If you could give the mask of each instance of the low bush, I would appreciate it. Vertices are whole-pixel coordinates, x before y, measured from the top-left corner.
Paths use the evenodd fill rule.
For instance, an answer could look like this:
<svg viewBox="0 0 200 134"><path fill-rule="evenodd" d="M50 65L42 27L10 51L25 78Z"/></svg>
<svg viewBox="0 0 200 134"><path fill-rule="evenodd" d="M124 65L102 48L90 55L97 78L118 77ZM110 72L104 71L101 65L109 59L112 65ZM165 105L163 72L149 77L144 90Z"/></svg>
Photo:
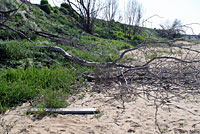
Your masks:
<svg viewBox="0 0 200 134"><path fill-rule="evenodd" d="M42 99L37 101L43 101L43 107L60 107L64 104L62 100L67 98L61 98L73 92L73 90L69 87L73 84L75 84L76 79L76 75L70 70L66 68L59 66L49 68L45 67L41 68L30 67L25 70L24 69L16 68L17 69L10 68L3 70L0 71L0 112L6 111L5 110L9 107L16 106L16 105L26 101L29 100L33 99L37 97L41 98ZM62 96L58 95L60 94L64 94Z"/></svg>
<svg viewBox="0 0 200 134"><path fill-rule="evenodd" d="M68 9L70 9L71 8L69 4L65 3L63 3L62 2L61 7Z"/></svg>
<svg viewBox="0 0 200 134"><path fill-rule="evenodd" d="M56 14L59 13L59 7L55 6L57 7L53 7L54 14L55 12Z"/></svg>
<svg viewBox="0 0 200 134"><path fill-rule="evenodd" d="M66 15L69 15L69 11L63 7L61 7L60 10L62 12Z"/></svg>
<svg viewBox="0 0 200 134"><path fill-rule="evenodd" d="M49 4L48 1L49 0L41 0L40 2L40 6L41 5Z"/></svg>
<svg viewBox="0 0 200 134"><path fill-rule="evenodd" d="M40 6L41 9L48 14L52 13L51 12L51 6L48 4L44 4Z"/></svg>

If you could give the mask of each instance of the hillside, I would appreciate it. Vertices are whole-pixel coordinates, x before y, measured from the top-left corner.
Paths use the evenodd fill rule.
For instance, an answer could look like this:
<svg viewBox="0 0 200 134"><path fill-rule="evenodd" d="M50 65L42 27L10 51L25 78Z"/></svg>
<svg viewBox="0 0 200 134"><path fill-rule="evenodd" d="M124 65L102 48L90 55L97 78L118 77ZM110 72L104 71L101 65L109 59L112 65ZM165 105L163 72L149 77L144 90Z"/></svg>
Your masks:
<svg viewBox="0 0 200 134"><path fill-rule="evenodd" d="M1 11L8 11L14 9L18 9L18 11L7 14L3 14L2 19L6 22L1 21L0 38L0 49L1 55L0 55L1 79L0 111L2 112L11 106L39 97L44 94L47 98L41 98L44 103L42 107L60 107L60 105L65 105L61 94L66 91L65 95L72 93L75 88L71 89L71 86L77 86L83 82L84 80L80 74L92 74L94 69L93 67L84 67L67 61L60 55L54 52L49 52L37 46L58 46L62 48L70 54L84 60L96 62L110 62L117 58L119 51L130 48L145 40L145 36L137 34L129 39L124 35L128 34L123 32L126 25L116 22L112 22L113 26L110 31L106 31L104 26L106 22L102 20L96 20L93 34L89 34L84 31L77 20L76 20L72 10L66 8L66 4L62 4L61 8L48 6L50 10L50 13L45 12L41 5L34 5L25 1L25 3L21 4L24 1L18 1L12 0L0 2L5 5L1 7ZM57 100L53 100L54 96L59 96ZM62 73L69 70L72 73ZM56 77L51 77L56 73ZM60 93L54 91L62 91Z"/></svg>

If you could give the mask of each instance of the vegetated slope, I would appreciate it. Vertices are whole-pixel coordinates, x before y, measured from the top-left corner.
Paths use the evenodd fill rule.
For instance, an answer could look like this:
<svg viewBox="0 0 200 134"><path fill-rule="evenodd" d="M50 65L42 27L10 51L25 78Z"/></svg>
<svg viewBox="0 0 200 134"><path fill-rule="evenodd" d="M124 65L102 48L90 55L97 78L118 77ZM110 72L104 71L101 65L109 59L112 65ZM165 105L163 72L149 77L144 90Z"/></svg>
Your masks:
<svg viewBox="0 0 200 134"><path fill-rule="evenodd" d="M60 7L51 7L47 2L49 1L41 0L47 3L43 4L42 2L41 5L28 3L27 2L20 7L18 11L8 15L9 16L3 16L2 19L8 18L8 21L5 23L12 28L19 30L33 40L37 38L37 32L43 32L51 34L55 34L61 36L68 39L76 38L80 39L82 35L88 35L81 29L81 25L77 14L67 3L62 3ZM133 41L132 43L136 44L144 40L148 33L152 33L152 37L156 37L156 31L151 29L144 28L140 28L139 33L133 35L134 31L132 29L133 26L125 25L127 24L122 24L118 22L112 21L110 28L108 30L108 25L106 21L97 19L94 24L93 33L94 36L102 38L120 40ZM1 5L0 9L6 11L18 8L21 4L20 0L17 1L13 0L9 0L7 1L1 0ZM23 38L15 32L13 32L4 28L4 29L1 28L0 38L5 40L6 39L19 39Z"/></svg>
<svg viewBox="0 0 200 134"><path fill-rule="evenodd" d="M1 65L8 65L15 68L18 63L27 58L32 58L36 55L42 55L32 51L35 49L26 48L32 46L41 44L54 46L55 44L49 43L52 41L66 50L70 53L81 58L85 60L104 62L112 61L113 59L117 57L117 51L129 48L145 40L144 36L138 34L130 39L126 38L127 33L123 33L124 28L126 28L126 25L115 22L112 23L113 27L109 31L105 29L106 22L102 20L97 20L95 24L94 29L93 35L88 34L82 30L75 14L72 10L67 8L66 4L62 4L60 8L47 6L50 8L50 13L46 13L42 7L42 5L34 5L29 3L25 3L20 7L18 11L11 14L2 18L4 19L8 18L5 24L12 28L17 30L21 32L33 41L32 44L27 42L16 42L12 43L7 41L2 43L0 51L2 52L1 59L7 62L1 62ZM5 40L20 40L27 39L18 33L7 29L3 27L0 31L0 39ZM10 0L8 1L0 1L5 5L0 8L6 11L11 9L15 9L19 7L20 3L19 1ZM26 54L26 56L19 57L16 53ZM61 40L58 40L57 37L61 37ZM14 59L12 54L16 56ZM13 65L16 61L17 61L17 64ZM43 43L37 43L43 41ZM25 44L29 44L28 46ZM22 52L15 52L20 51ZM98 57L101 56L101 58Z"/></svg>
<svg viewBox="0 0 200 134"><path fill-rule="evenodd" d="M75 13L70 9L66 7L66 4L62 4L61 8L51 6L47 4L41 5L34 5L30 3L25 3L20 7L18 11L8 15L2 16L3 19L7 21L4 24L23 33L27 38L16 32L3 28L0 29L0 54L0 112L4 111L8 108L16 105L28 100L32 100L37 107L62 107L66 106L65 100L68 95L80 89L80 84L84 81L83 74L93 73L94 67L84 67L65 60L63 57L56 53L47 51L38 47L43 45L50 46L58 46L62 48L70 54L85 60L99 62L108 62L112 61L118 57L118 52L124 49L127 49L145 40L145 36L150 30L146 29L140 34L132 35L127 32L126 25L115 22L112 23L112 29L108 31L104 28L106 24L104 20L99 20L95 23L93 35L88 34L81 29ZM20 5L20 0L17 1L13 0L3 1L1 0L1 10L8 10L18 8ZM33 42L26 41L29 37Z"/></svg>
<svg viewBox="0 0 200 134"><path fill-rule="evenodd" d="M82 30L77 28L75 24L77 22L73 22L73 20L70 21L62 12L54 13L55 9L51 7L51 13L49 14L40 9L40 5L36 5L24 3L19 9L16 13L10 14L9 20L6 24L21 31L26 34L31 34L28 36L32 39L36 39L36 35L31 32L31 30L41 31L45 31L49 33L52 33L61 35L65 35L76 34L76 32L83 32ZM10 1L1 1L4 5L1 9L2 10L9 10L18 8L20 6L20 2L12 0L8 0ZM1 38L4 39L18 39L22 36L17 35L17 33L6 30L1 29Z"/></svg>

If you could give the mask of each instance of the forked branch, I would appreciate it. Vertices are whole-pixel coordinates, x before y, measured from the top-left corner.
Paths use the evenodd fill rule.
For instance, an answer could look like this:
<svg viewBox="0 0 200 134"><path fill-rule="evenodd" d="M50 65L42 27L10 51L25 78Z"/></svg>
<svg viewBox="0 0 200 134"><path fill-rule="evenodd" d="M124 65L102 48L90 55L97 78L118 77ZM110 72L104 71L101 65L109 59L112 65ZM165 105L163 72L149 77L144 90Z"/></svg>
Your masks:
<svg viewBox="0 0 200 134"><path fill-rule="evenodd" d="M117 62L121 60L128 52L136 50L142 47L146 46L146 44L153 43L151 42L144 42L137 46L126 50L119 55L119 57L111 62L102 62L104 63L96 62L92 62L80 59L80 58L73 56L68 53L63 49L59 47L55 46L36 46L39 47L44 48L50 51L58 52L60 54L68 60L80 65L93 67L100 68L118 67L126 68L131 69L141 69L148 68L149 64L157 60L165 59L166 60L172 60L177 61L183 63L191 63L200 62L200 60L190 60L192 61L181 59L176 57L166 56L160 56L152 58L147 61L142 65L134 65L118 64ZM167 44L170 42L164 42ZM154 44L155 42L155 41L153 42Z"/></svg>

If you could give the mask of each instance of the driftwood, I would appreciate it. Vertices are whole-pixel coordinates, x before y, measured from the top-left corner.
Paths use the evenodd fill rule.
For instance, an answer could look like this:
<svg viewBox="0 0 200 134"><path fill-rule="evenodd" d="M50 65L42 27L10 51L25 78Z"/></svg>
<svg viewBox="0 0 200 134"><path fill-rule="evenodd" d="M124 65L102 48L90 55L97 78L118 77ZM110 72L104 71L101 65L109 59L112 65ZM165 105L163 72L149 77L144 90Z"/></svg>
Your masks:
<svg viewBox="0 0 200 134"><path fill-rule="evenodd" d="M96 114L100 112L100 110L95 108L56 108L58 109L54 108L33 108L27 111L28 114L31 114L39 112L53 113L66 114Z"/></svg>

